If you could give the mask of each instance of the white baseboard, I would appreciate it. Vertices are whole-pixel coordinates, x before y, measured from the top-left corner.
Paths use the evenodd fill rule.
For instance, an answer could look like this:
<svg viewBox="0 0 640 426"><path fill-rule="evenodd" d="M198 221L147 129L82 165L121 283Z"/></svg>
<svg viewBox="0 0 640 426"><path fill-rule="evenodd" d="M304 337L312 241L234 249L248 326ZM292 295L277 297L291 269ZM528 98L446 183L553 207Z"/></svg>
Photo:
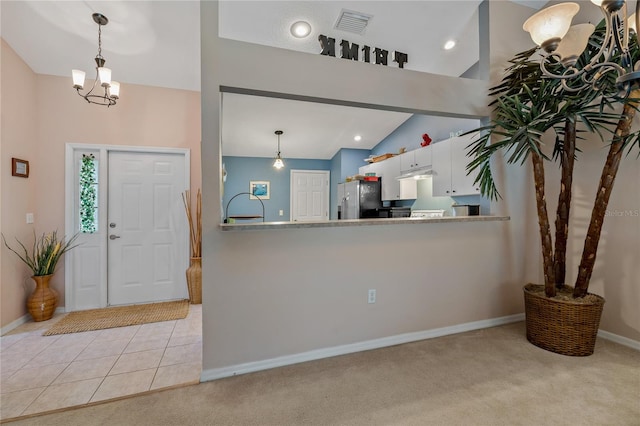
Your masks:
<svg viewBox="0 0 640 426"><path fill-rule="evenodd" d="M4 335L9 332L13 330L23 324L31 320L30 314L26 314L21 317L10 323L0 329L0 336ZM64 307L57 307L54 314L60 314L66 312Z"/></svg>
<svg viewBox="0 0 640 426"><path fill-rule="evenodd" d="M204 370L201 375L202 382L284 366L336 356L412 342L497 326L524 320L524 313L513 315L430 330L403 334L377 339L315 350L258 361L234 365L220 368Z"/></svg>
<svg viewBox="0 0 640 426"><path fill-rule="evenodd" d="M0 335L4 335L9 332L13 330L23 324L29 321L30 321L31 317L29 314L26 314L21 317L6 325L0 329Z"/></svg>
<svg viewBox="0 0 640 426"><path fill-rule="evenodd" d="M599 330L598 333L598 337L629 347L638 351L640 351L640 341L633 340L625 337L608 332L607 331Z"/></svg>

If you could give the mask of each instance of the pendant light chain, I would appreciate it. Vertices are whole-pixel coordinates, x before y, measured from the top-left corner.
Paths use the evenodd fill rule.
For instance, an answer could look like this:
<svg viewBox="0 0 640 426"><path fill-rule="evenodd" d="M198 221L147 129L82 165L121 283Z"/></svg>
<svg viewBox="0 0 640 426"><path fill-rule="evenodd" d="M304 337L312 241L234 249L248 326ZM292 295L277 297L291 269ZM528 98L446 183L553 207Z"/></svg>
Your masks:
<svg viewBox="0 0 640 426"><path fill-rule="evenodd" d="M278 142L278 150L277 155L280 156L280 134L277 134Z"/></svg>
<svg viewBox="0 0 640 426"><path fill-rule="evenodd" d="M104 59L101 54L101 29L102 25L100 24L98 24L98 53L97 57L101 59Z"/></svg>

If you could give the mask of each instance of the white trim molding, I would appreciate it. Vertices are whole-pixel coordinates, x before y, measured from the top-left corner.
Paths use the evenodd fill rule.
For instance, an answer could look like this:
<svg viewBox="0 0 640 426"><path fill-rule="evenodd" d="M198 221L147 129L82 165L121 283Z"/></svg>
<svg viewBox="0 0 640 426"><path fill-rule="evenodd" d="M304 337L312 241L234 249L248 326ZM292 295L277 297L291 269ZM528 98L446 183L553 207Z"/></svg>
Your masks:
<svg viewBox="0 0 640 426"><path fill-rule="evenodd" d="M377 349L401 344L471 331L524 321L524 313L478 321L430 330L408 333L350 344L320 349L258 361L228 366L220 368L204 370L201 375L201 382L209 381L288 365L369 350Z"/></svg>
<svg viewBox="0 0 640 426"><path fill-rule="evenodd" d="M75 267L80 261L75 250L65 255L65 306L69 312L82 309L100 308L108 306L107 281L107 223L108 183L108 159L109 153L118 152L164 154L175 154L183 156L185 167L184 173L185 189L189 189L191 184L190 178L191 168L191 153L189 148L153 147L76 143L65 143L65 232L70 235L72 230L77 230L78 226L75 214L76 181L77 165L74 159L76 152L92 152L97 154L99 165L98 170L99 176L98 181L100 186L98 191L99 203L104 212L98 215L99 225L103 237L98 246L100 266L95 278L98 284L96 294L91 296L91 303L79 303L76 297L77 289L74 276ZM186 242L189 235L185 235Z"/></svg>
<svg viewBox="0 0 640 426"><path fill-rule="evenodd" d="M623 345L636 350L640 352L640 341L638 341L608 332L603 330L598 330L598 337Z"/></svg>
<svg viewBox="0 0 640 426"><path fill-rule="evenodd" d="M6 325L0 329L0 335L4 336L7 333L13 330L21 325L30 321L31 316L28 313L17 319Z"/></svg>
<svg viewBox="0 0 640 426"><path fill-rule="evenodd" d="M28 313L6 325L0 329L0 336L3 336L21 325L31 321L31 315ZM62 314L66 312L64 307L56 307L54 314Z"/></svg>

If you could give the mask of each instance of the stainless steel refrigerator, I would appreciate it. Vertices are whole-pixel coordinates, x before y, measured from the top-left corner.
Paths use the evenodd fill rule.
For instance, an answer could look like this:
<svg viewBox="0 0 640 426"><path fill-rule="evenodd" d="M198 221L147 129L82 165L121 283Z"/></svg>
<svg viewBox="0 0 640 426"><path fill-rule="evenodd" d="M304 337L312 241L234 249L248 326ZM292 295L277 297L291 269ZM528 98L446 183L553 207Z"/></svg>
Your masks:
<svg viewBox="0 0 640 426"><path fill-rule="evenodd" d="M354 181L338 184L338 219L342 220L347 219L372 218L379 217L379 210L382 206L380 180L376 181Z"/></svg>

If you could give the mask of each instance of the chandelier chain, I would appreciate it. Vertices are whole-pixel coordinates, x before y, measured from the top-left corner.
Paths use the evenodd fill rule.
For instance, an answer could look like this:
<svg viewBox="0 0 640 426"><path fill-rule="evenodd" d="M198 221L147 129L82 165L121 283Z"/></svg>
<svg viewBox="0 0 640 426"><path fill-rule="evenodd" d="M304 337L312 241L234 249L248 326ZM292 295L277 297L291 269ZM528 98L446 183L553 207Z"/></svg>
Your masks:
<svg viewBox="0 0 640 426"><path fill-rule="evenodd" d="M101 54L101 29L102 25L100 23L98 26L98 53L97 57L101 59L103 59L103 58Z"/></svg>

